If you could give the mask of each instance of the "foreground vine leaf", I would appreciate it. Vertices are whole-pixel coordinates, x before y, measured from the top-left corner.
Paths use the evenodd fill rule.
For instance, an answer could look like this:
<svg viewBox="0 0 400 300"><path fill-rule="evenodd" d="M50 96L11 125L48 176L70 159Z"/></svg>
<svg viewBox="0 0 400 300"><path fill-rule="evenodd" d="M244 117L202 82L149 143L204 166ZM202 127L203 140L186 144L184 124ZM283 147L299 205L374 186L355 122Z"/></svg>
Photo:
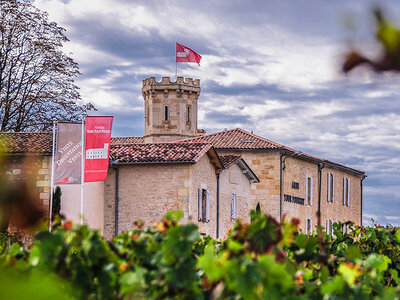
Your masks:
<svg viewBox="0 0 400 300"><path fill-rule="evenodd" d="M351 50L346 56L342 68L342 70L346 73L359 66L364 64L370 66L375 72L392 71L400 71L400 30L386 19L385 18L380 10L376 9L374 13L376 21L376 39L382 46L383 50L379 57L375 59L365 57L365 56L356 50Z"/></svg>

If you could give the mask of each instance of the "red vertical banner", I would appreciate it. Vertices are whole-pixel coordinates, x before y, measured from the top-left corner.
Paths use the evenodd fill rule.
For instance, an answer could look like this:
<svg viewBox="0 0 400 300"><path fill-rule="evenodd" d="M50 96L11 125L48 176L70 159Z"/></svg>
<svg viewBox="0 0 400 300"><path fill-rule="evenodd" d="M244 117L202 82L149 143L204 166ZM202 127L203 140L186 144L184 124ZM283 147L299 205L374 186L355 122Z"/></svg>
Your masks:
<svg viewBox="0 0 400 300"><path fill-rule="evenodd" d="M103 116L86 116L85 143L85 155L84 178L84 182L106 181L107 177L107 173L109 160L109 155L113 117Z"/></svg>

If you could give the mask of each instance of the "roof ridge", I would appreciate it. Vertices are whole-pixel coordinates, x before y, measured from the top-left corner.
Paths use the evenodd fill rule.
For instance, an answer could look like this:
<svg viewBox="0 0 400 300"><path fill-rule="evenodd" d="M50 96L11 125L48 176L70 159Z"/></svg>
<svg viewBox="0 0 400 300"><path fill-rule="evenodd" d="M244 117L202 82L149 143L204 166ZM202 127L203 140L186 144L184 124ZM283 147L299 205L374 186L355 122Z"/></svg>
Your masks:
<svg viewBox="0 0 400 300"><path fill-rule="evenodd" d="M212 145L212 143L208 142L198 141L200 142L185 142L180 141L176 142L164 142L146 143L117 143L110 146L112 146L125 145L123 146L136 145L158 145L183 144L195 144Z"/></svg>

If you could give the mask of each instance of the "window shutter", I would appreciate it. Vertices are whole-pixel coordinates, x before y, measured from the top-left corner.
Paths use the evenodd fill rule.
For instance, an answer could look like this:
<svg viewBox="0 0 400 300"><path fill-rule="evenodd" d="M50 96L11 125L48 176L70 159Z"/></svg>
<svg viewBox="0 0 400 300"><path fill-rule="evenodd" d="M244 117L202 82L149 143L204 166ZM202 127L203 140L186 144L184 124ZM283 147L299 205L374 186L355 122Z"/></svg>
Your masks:
<svg viewBox="0 0 400 300"><path fill-rule="evenodd" d="M331 189L332 195L332 202L334 202L335 192L335 188L334 190L335 184L335 179L334 174L331 173L332 179L332 185Z"/></svg>
<svg viewBox="0 0 400 300"><path fill-rule="evenodd" d="M202 189L198 189L198 221L202 221Z"/></svg>
<svg viewBox="0 0 400 300"><path fill-rule="evenodd" d="M327 218L326 223L326 232L328 236L330 231L329 228L329 221Z"/></svg>
<svg viewBox="0 0 400 300"><path fill-rule="evenodd" d="M331 235L333 238L334 234L334 226L335 222L332 221L331 226Z"/></svg>
<svg viewBox="0 0 400 300"><path fill-rule="evenodd" d="M331 173L327 173L327 201L330 202L330 194L331 186L330 188L331 182Z"/></svg>
<svg viewBox="0 0 400 300"><path fill-rule="evenodd" d="M308 201L308 192L309 194L308 187L308 178L306 175L305 182L305 200L307 205L309 204Z"/></svg>
<svg viewBox="0 0 400 300"><path fill-rule="evenodd" d="M237 195L235 194L233 194L233 203L234 209L233 218L236 219L237 217Z"/></svg>
<svg viewBox="0 0 400 300"><path fill-rule="evenodd" d="M210 199L209 195L210 197L210 193L207 189L206 200L206 222L209 222L209 218L210 204L209 197Z"/></svg>
<svg viewBox="0 0 400 300"><path fill-rule="evenodd" d="M343 205L346 205L346 177L343 177Z"/></svg>
<svg viewBox="0 0 400 300"><path fill-rule="evenodd" d="M313 178L311 178L311 191L309 191L310 193L310 197L311 203L310 204L312 207L313 203Z"/></svg>
<svg viewBox="0 0 400 300"><path fill-rule="evenodd" d="M310 235L312 235L313 230L312 219L310 219Z"/></svg>
<svg viewBox="0 0 400 300"><path fill-rule="evenodd" d="M348 178L347 187L347 206L350 206L350 189L351 185L350 184L350 178Z"/></svg>

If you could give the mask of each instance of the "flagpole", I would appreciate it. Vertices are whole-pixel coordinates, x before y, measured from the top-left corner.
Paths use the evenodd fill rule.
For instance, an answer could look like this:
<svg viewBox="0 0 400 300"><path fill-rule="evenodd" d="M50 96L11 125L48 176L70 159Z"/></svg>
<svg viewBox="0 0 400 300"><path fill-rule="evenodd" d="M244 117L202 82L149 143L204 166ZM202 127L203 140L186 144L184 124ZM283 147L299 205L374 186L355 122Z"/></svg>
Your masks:
<svg viewBox="0 0 400 300"><path fill-rule="evenodd" d="M85 167L84 169L85 159L84 155L85 151L85 123L86 115L84 114L82 114L82 144L81 163L81 198L80 217L80 224L83 225L84 213L84 173Z"/></svg>
<svg viewBox="0 0 400 300"><path fill-rule="evenodd" d="M51 177L50 196L49 216L49 232L51 232L52 228L52 216L53 200L54 180L55 160L55 154L56 140L55 142L56 136L56 120L54 120L53 123L53 135L52 148L51 167Z"/></svg>
<svg viewBox="0 0 400 300"><path fill-rule="evenodd" d="M177 56L176 58L177 54L177 42L176 40L175 54L176 68L176 81L177 79Z"/></svg>

